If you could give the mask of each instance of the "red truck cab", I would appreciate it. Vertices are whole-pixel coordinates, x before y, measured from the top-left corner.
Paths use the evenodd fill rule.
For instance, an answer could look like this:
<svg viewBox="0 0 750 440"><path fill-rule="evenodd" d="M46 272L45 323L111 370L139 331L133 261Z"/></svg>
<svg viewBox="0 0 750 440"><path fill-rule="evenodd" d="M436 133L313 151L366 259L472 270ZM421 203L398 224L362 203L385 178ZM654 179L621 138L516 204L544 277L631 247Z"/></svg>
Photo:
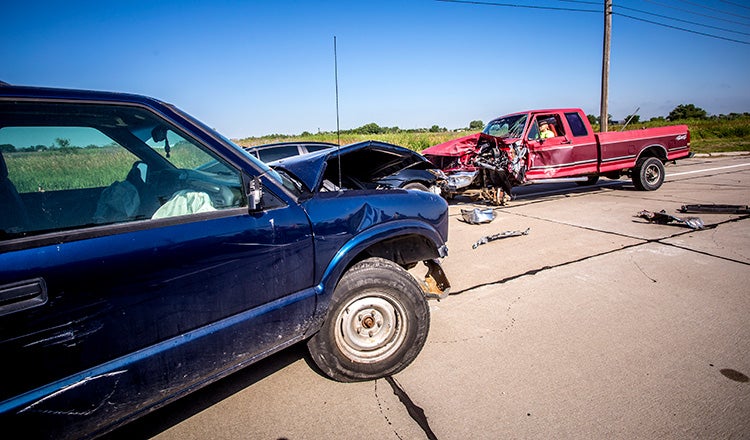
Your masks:
<svg viewBox="0 0 750 440"><path fill-rule="evenodd" d="M688 126L681 125L616 132L595 133L583 111L577 108L528 110L493 119L481 133L443 143L424 150L423 154L449 176L447 195L469 192L487 193L488 186L503 178L508 181L502 191L509 194L509 187L543 179L569 177L588 177L587 182L594 183L602 175L611 178L627 175L631 177L636 188L642 190L656 190L664 181L664 163L690 156ZM496 171L501 179L482 176L482 170ZM482 153L488 146L497 148L493 158ZM495 190L495 201L500 201ZM468 182L473 172L474 180Z"/></svg>

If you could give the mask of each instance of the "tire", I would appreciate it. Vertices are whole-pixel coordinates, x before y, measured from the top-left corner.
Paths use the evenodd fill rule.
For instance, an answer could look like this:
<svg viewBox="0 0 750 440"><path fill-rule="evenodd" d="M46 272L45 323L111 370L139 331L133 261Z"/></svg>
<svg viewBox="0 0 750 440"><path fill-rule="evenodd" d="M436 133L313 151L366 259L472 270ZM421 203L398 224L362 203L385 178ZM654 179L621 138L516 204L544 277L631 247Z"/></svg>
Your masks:
<svg viewBox="0 0 750 440"><path fill-rule="evenodd" d="M632 177L633 183L637 190L646 191L652 191L658 189L664 181L665 177L665 171L664 166L661 160L655 157L642 157L637 162Z"/></svg>
<svg viewBox="0 0 750 440"><path fill-rule="evenodd" d="M354 265L342 277L335 289L323 327L306 343L314 363L329 377L340 382L365 381L392 375L402 370L414 360L424 345L428 334L430 322L429 307L415 278L395 263L381 258L370 258Z"/></svg>
<svg viewBox="0 0 750 440"><path fill-rule="evenodd" d="M416 190L428 192L428 188L424 185L422 183L416 182L410 182L403 186L402 189L411 190Z"/></svg>
<svg viewBox="0 0 750 440"><path fill-rule="evenodd" d="M595 185L598 181L600 176L596 175L592 175L594 176L588 176L586 181L576 181L576 184L580 186L588 186Z"/></svg>

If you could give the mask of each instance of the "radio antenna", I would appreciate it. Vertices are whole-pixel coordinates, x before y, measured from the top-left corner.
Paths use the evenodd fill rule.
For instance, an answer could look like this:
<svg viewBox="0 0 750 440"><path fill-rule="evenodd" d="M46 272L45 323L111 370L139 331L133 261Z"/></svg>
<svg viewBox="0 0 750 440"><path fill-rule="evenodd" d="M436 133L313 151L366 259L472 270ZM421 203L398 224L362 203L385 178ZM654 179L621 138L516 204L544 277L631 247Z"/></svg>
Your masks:
<svg viewBox="0 0 750 440"><path fill-rule="evenodd" d="M337 55L337 47L336 36L334 36L334 55L335 77L335 87L336 109L337 131L337 142L340 147L340 137L339 114L339 103L338 80Z"/></svg>
<svg viewBox="0 0 750 440"><path fill-rule="evenodd" d="M333 37L334 45L334 56L335 78L335 87L336 109L337 133L337 149L341 150L340 149L341 144L340 139L339 105L338 79L337 56L337 51L336 36ZM338 153L338 161L339 183L339 190L341 190L342 186L341 155L339 150Z"/></svg>
<svg viewBox="0 0 750 440"><path fill-rule="evenodd" d="M624 131L625 129L632 119L633 119L640 109L640 107L638 107L630 116L626 121L620 131Z"/></svg>

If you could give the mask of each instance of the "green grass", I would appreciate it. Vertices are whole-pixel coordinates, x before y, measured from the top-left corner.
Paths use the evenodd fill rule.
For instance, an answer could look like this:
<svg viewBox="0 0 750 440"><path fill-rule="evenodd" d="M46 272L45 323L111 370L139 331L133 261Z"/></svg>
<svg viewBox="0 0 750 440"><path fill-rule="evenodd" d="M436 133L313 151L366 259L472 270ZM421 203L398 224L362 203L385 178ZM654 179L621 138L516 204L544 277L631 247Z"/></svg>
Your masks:
<svg viewBox="0 0 750 440"><path fill-rule="evenodd" d="M679 124L687 124L691 134L691 150L695 153L714 153L727 152L750 151L750 116L741 116L734 119L706 119L702 120L694 119L672 122L664 120L629 125L626 129L646 128ZM617 125L610 127L610 131L616 131L621 128Z"/></svg>
<svg viewBox="0 0 750 440"><path fill-rule="evenodd" d="M22 193L26 192L47 191L101 187L106 187L116 181L123 181L126 177L137 157L121 147L104 147L88 149L78 148L63 150L52 149L44 151L3 153L11 177L18 191ZM175 166L182 168L195 168L211 159L208 155L197 154L198 150L194 148L185 148L179 144L172 148L170 160Z"/></svg>
<svg viewBox="0 0 750 440"><path fill-rule="evenodd" d="M666 120L632 124L628 125L627 130L679 124L687 124L691 133L691 150L696 153L709 153L743 151L750 151L750 116L741 116L735 119L712 119L679 121L671 122ZM372 139L403 146L419 152L428 147L473 133L475 131L459 131L455 132L407 132L376 134L341 134L341 145ZM307 141L320 141L337 143L337 137L335 133L320 133L307 136L266 136L258 138L247 138L236 141L240 146L251 146L276 142ZM621 127L617 125L609 126L609 131L618 131ZM594 129L599 130L596 125Z"/></svg>
<svg viewBox="0 0 750 440"><path fill-rule="evenodd" d="M123 180L137 158L122 148L113 148L89 149L79 149L63 152L53 150L33 152L25 152L3 153L12 179L19 193L29 192L98 187L105 187L118 180Z"/></svg>
<svg viewBox="0 0 750 440"><path fill-rule="evenodd" d="M407 132L376 134L342 134L340 137L341 145L345 145L368 140L376 140L402 146L419 152L431 146L445 142L449 140L464 136L476 132L468 131L460 131L458 132L423 132L417 133ZM337 135L334 133L320 133L307 136L286 136L282 135L274 136L266 136L259 138L247 138L236 141L235 142L242 146L252 146L271 143L281 142L304 141L326 142L337 143Z"/></svg>
<svg viewBox="0 0 750 440"><path fill-rule="evenodd" d="M136 157L118 146L90 149L52 150L33 152L3 152L13 181L20 192L47 191L78 188L105 187L116 181L124 180ZM750 151L750 115L730 120L692 120L681 122L689 126L691 133L691 150L695 153L708 153ZM403 146L419 152L428 147L473 133L473 131L453 132L403 132L379 134L341 134L341 145L368 140L377 140ZM236 142L244 147L275 142L296 141L320 141L337 143L336 133L321 133L307 136L267 136L260 138L246 138ZM190 149L184 149L179 145L174 145L170 160L180 167L191 168L206 162L209 158L191 153ZM666 120L628 125L628 129L633 129L672 124ZM615 125L609 129L615 131L620 129Z"/></svg>

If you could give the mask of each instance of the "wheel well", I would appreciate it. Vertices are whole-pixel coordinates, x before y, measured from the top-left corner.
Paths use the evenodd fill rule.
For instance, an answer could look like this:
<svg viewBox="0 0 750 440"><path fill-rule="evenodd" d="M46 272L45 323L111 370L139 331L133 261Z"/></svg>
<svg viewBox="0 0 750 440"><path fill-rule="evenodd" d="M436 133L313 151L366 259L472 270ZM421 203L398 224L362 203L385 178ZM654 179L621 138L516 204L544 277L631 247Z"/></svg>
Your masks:
<svg viewBox="0 0 750 440"><path fill-rule="evenodd" d="M390 238L382 241L370 246L358 254L350 264L350 266L358 262L371 257L381 257L392 261L404 267L410 267L421 261L437 258L440 257L432 242L428 238L421 235L413 234Z"/></svg>
<svg viewBox="0 0 750 440"><path fill-rule="evenodd" d="M663 146L659 145L653 145L643 149L636 161L636 164L641 158L648 157L654 157L659 158L664 163L667 159L667 151Z"/></svg>

